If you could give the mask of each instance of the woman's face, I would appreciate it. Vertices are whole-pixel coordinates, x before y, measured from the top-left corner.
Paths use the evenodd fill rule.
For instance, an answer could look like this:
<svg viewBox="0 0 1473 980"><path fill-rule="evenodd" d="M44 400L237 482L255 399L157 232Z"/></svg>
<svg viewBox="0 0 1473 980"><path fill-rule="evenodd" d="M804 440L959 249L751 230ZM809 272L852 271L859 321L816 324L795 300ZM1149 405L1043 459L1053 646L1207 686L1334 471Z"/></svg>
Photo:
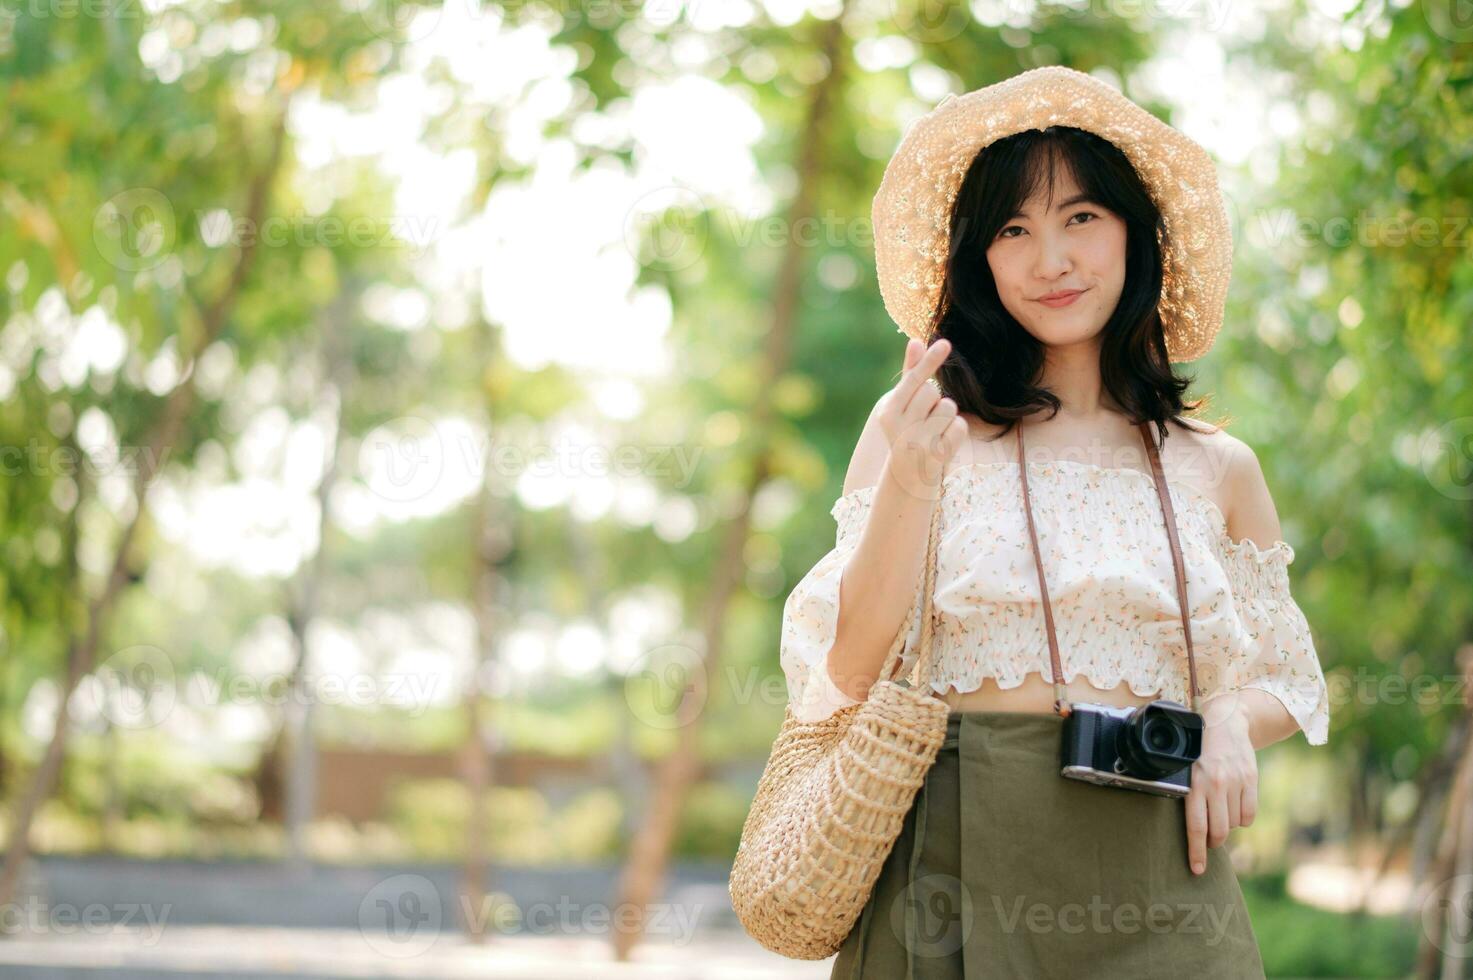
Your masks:
<svg viewBox="0 0 1473 980"><path fill-rule="evenodd" d="M1066 167L1056 169L1052 211L1045 213L1042 193L1037 193L1022 205L1022 212L1003 225L985 253L1003 306L1035 338L1048 346L1065 346L1090 340L1102 330L1119 301L1125 277L1126 226L1120 217L1093 202L1075 199L1082 193ZM1082 290L1065 306L1041 301L1053 293Z"/></svg>

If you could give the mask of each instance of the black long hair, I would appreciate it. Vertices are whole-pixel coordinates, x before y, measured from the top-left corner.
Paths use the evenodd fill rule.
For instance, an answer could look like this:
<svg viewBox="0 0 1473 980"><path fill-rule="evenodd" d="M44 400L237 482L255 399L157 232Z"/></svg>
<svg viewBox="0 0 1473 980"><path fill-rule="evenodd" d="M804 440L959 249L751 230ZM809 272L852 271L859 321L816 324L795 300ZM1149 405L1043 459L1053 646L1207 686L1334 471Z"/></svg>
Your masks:
<svg viewBox="0 0 1473 980"><path fill-rule="evenodd" d="M1122 219L1127 229L1125 278L1119 302L1103 329L1100 362L1102 385L1135 422L1154 421L1164 443L1167 419L1187 427L1181 416L1201 408L1206 400L1184 403L1183 394L1196 378L1179 378L1173 373L1157 308L1162 289L1163 267L1158 235L1163 219L1133 165L1116 145L1086 130L1065 125L1020 132L989 144L974 157L960 185L950 218L950 249L941 293L931 321L931 340L946 337L953 350L935 377L943 393L955 401L959 410L1003 427L997 438L1010 432L1017 420L1051 407L1050 418L1062 407L1059 397L1037 383L1043 364L1046 346L1022 327L1002 305L986 256L989 244L1035 190L1042 186L1052 203L1055 168L1062 159L1083 192Z"/></svg>

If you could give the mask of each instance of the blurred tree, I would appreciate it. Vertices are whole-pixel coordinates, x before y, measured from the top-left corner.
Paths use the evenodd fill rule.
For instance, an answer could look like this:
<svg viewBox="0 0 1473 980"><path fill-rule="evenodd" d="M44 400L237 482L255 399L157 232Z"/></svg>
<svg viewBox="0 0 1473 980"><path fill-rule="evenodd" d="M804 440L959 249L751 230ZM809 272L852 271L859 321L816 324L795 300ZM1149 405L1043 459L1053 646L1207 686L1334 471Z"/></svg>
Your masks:
<svg viewBox="0 0 1473 980"><path fill-rule="evenodd" d="M372 186L344 181L327 213L290 214L284 202L293 162L287 148L291 98L305 88L317 99L371 88L375 72L397 59L400 4L375 1L356 10L247 4L228 13L209 3L175 4L140 15L37 7L4 19L0 73L7 95L0 108L0 205L12 220L0 223L0 269L5 270L6 398L0 409L0 443L32 460L22 479L4 481L7 557L0 616L7 657L0 749L9 761L14 718L39 680L62 666L49 742L24 792L7 766L15 808L0 884L0 902L10 901L27 854L31 820L55 783L65 757L75 690L97 663L99 649L137 647L139 602L127 603L160 547L148 518L150 489L196 464L198 453L233 435L221 409L241 387L238 374L205 390L199 382L203 362L243 366L277 360L337 297L341 278L354 268L384 277L404 256L391 235L368 242L332 230L353 225L357 191L371 199ZM93 479L86 467L68 467L58 450L87 455L77 432L81 422L115 461ZM375 388L374 414L393 416L415 389L401 365L389 398ZM119 330L119 364L92 349ZM167 665L184 670L188 660L173 647ZM64 358L68 342L79 344L84 359ZM80 326L98 325L100 333L74 340ZM158 640L168 629L155 621L145 638Z"/></svg>
<svg viewBox="0 0 1473 980"><path fill-rule="evenodd" d="M660 891L676 826L702 755L766 735L748 693L714 690L708 679L733 676L739 666L772 670L777 660L771 632L746 629L742 578L752 579L751 556L768 545L768 530L753 524L754 506L796 484L814 491L823 471L842 473L857 430L900 359L901 346L872 289L854 288L874 279L856 275L873 264L867 228L870 200L906 115L924 110L908 83L919 76L949 91L965 91L1039 64L1064 62L1086 70L1106 66L1123 74L1150 52L1151 34L1145 22L1108 18L1086 25L1056 9L1042 7L1029 27L999 29L947 8L909 2L893 5L886 20L840 3L801 22L802 30L773 23L764 16L725 32L680 21L667 25L570 16L555 39L582 52L577 73L596 106L616 105L683 40L721 51L715 75L753 105L771 133L760 145L761 164L788 203L781 215L736 227L739 216L717 208L683 217L681 230L702 254L693 266L669 261L653 246L643 255L645 280L665 286L676 308L677 342L692 367L669 393L652 392L648 425L677 413L706 426L689 428L690 442L707 443L715 420L731 416L741 422L705 492L722 503L713 545L705 534L689 543L701 555L678 558L678 569L700 560L699 571L682 579L688 606L699 608L700 654L685 690L674 691L673 738L663 740L652 788L631 798L645 800L618 885L618 907L643 911ZM888 44L899 70L863 74L852 70L860 42L871 60ZM616 956L628 958L643 923L613 935ZM670 577L655 561L622 566L624 577ZM761 654L725 656L739 635L761 643ZM773 243L751 230L781 228ZM724 221L731 235L706 235ZM815 541L832 534L813 528Z"/></svg>
<svg viewBox="0 0 1473 980"><path fill-rule="evenodd" d="M1440 4L1386 9L1357 3L1333 17L1309 3L1297 4L1267 25L1263 40L1236 52L1245 68L1271 80L1280 113L1291 112L1296 134L1266 166L1278 175L1268 200L1240 203L1239 230L1265 259L1243 302L1252 330L1239 331L1226 350L1244 399L1264 403L1253 423L1266 442L1265 467L1285 488L1278 505L1301 531L1296 570L1306 611L1331 674L1333 741L1345 758L1342 806L1353 853L1371 852L1384 873L1412 843L1411 864L1434 894L1453 878L1454 850L1433 851L1465 804L1450 781L1469 753L1464 662L1473 650L1473 594L1450 586L1472 576L1473 394L1466 380L1473 372L1467 327L1473 308L1473 97L1473 35ZM1431 975L1440 957L1436 935L1424 937L1422 976ZM1412 789L1413 807L1387 805L1402 789ZM1450 915L1467 915L1466 901L1448 905Z"/></svg>
<svg viewBox="0 0 1473 980"><path fill-rule="evenodd" d="M194 398L193 372L170 391L157 421L147 430L146 450L133 484L133 512L123 525L102 589L88 602L86 613L76 633L67 638L66 671L60 690L51 739L29 790L20 798L10 832L4 863L0 871L0 905L12 902L27 857L31 824L39 805L51 792L63 760L68 733L71 697L81 679L93 669L105 622L125 584L129 584L130 546L145 515L146 495L156 475L155 463L175 448ZM250 268L258 239L251 237L239 250L224 289L202 312L198 344L185 363L192 367L201 353L219 338ZM286 105L281 106L269 137L267 157L250 181L244 214L253 227L258 227L266 214L269 189L276 177L285 137Z"/></svg>
<svg viewBox="0 0 1473 980"><path fill-rule="evenodd" d="M761 377L750 412L752 465L741 494L741 506L725 526L705 601L702 644L704 655L696 669L712 677L720 667L725 619L733 591L739 587L754 496L768 478L771 466L770 448L775 382L789 370L806 256L800 241L790 235L785 245L772 298L771 324L759 369ZM626 961L643 933L645 912L662 890L680 815L700 764L698 736L704 717L694 684L686 684L673 713L682 733L673 750L660 760L649 804L630 848L619 883L615 907L633 912L612 935L617 959ZM831 19L816 26L816 46L826 70L812 87L797 153L796 191L785 221L789 229L813 221L821 176L834 165L825 154L834 124L835 106L843 94L850 63L843 31L846 2Z"/></svg>

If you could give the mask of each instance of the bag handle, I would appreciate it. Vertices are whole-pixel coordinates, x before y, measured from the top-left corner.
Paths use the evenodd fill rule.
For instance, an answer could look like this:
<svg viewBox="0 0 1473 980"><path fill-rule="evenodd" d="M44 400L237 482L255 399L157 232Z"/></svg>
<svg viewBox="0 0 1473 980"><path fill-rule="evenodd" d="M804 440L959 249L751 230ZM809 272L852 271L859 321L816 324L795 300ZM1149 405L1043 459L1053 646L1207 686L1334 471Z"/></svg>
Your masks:
<svg viewBox="0 0 1473 980"><path fill-rule="evenodd" d="M1142 421L1137 425L1146 446L1152 469L1152 475L1162 508L1174 566L1180 611L1183 624L1190 678L1188 697L1191 710L1197 711L1198 689L1188 605L1184 562L1178 538L1174 512L1158 449L1150 433L1149 421ZM1054 712L1066 717L1073 711L1065 696L1058 644L1033 517L1028 486L1026 459L1024 453L1023 427L1020 422L1016 427L1018 456L1023 502L1037 569L1052 666L1055 696Z"/></svg>
<svg viewBox="0 0 1473 980"><path fill-rule="evenodd" d="M933 615L933 598L940 530L940 518L946 485L944 477L932 514L924 570L924 581L922 587L922 632L918 642L920 652L914 673L916 687L921 687L929 681L933 649L934 620ZM878 675L882 679L893 679L893 673L900 662L905 641L915 621L916 609L912 603L905 622L896 636Z"/></svg>

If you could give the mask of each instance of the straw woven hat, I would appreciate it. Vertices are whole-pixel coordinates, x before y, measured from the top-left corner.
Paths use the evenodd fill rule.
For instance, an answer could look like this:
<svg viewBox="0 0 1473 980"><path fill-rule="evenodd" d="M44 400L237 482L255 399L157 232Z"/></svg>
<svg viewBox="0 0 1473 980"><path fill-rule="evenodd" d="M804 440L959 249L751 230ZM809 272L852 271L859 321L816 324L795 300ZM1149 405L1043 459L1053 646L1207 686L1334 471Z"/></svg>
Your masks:
<svg viewBox="0 0 1473 980"><path fill-rule="evenodd" d="M923 341L941 292L949 246L950 213L962 179L978 151L998 139L1027 130L1065 124L1089 131L1115 144L1134 165L1162 215L1163 284L1159 308L1171 362L1192 360L1208 352L1222 323L1231 270L1232 242L1228 217L1213 161L1205 149L1100 80L1061 65L1030 70L961 96L949 95L908 129L886 169L872 206L878 283L886 309L903 333Z"/></svg>

